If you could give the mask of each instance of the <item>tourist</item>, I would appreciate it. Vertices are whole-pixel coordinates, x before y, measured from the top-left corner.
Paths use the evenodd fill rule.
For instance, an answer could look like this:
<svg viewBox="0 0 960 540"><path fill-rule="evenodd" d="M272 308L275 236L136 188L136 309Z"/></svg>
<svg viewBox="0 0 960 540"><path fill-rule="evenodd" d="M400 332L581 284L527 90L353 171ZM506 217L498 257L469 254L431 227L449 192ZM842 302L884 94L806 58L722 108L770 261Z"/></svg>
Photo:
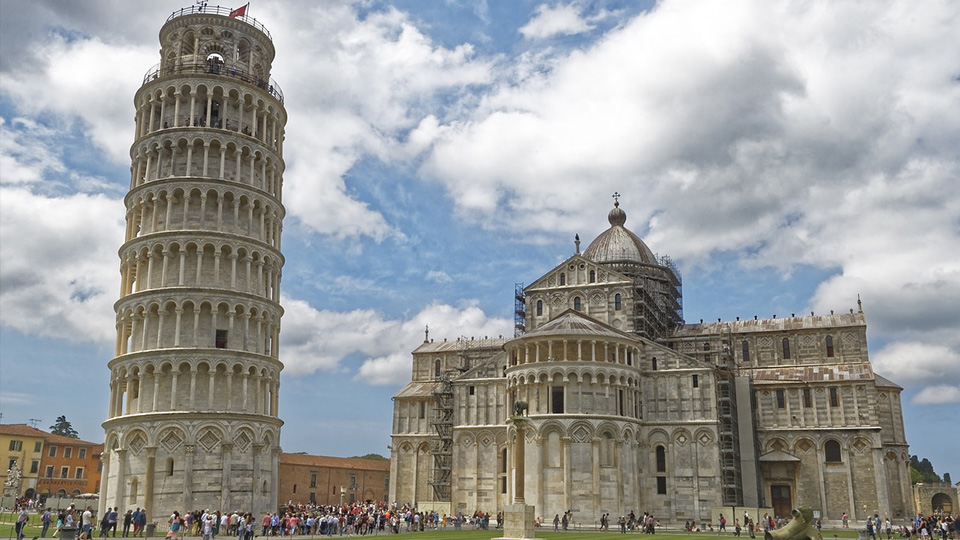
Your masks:
<svg viewBox="0 0 960 540"><path fill-rule="evenodd" d="M719 524L718 533L721 532L726 532L725 525L726 527L726 519L723 515L722 512L719 516Z"/></svg>
<svg viewBox="0 0 960 540"><path fill-rule="evenodd" d="M124 516L123 521L122 537L128 538L131 527L133 523L133 511L128 509Z"/></svg>
<svg viewBox="0 0 960 540"><path fill-rule="evenodd" d="M46 537L47 532L51 522L52 517L51 508L48 506L41 516L41 520L42 528L40 536L42 538Z"/></svg>
<svg viewBox="0 0 960 540"><path fill-rule="evenodd" d="M23 540L24 536L24 531L29 521L29 512L26 505L21 505L15 524L15 528L16 532L17 540Z"/></svg>

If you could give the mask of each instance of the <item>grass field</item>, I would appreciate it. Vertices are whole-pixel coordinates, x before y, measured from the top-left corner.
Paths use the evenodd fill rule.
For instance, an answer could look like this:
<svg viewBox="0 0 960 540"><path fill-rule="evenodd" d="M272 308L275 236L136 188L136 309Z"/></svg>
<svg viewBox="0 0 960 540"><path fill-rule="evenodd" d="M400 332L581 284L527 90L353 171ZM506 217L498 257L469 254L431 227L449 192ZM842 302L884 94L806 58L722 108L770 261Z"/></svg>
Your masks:
<svg viewBox="0 0 960 540"><path fill-rule="evenodd" d="M562 532L553 532L550 528L536 530L536 537L548 540L611 540L619 536L631 536L661 540L704 540L723 537L733 539L733 533L721 534L707 532L701 533L685 533L669 529L659 530L653 537L630 531L626 535L622 535L612 527L609 533L592 530L585 530ZM429 531L414 533L401 533L400 537L406 537L410 540L487 540L502 536L502 532L494 529L486 530L465 529L458 531L448 528L447 530ZM14 526L15 514L5 513L0 516L0 539L15 538ZM833 530L823 529L824 540L843 539L857 539L857 530ZM39 535L41 529L39 525L39 516L33 513L24 538L31 539ZM220 535L221 540L232 540L232 536ZM327 538L325 537L297 537L292 538ZM157 538L163 538L163 533L158 533ZM50 537L53 531L51 527L47 537ZM749 538L745 532L741 538ZM382 533L374 536L388 536ZM181 536L181 538L198 538Z"/></svg>

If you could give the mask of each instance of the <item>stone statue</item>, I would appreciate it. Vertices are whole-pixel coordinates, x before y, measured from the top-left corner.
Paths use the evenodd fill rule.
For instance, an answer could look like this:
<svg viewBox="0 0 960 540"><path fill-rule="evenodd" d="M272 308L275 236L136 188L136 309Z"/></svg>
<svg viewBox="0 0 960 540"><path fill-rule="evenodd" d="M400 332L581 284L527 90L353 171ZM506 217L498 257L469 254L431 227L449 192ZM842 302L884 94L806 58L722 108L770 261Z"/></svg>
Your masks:
<svg viewBox="0 0 960 540"><path fill-rule="evenodd" d="M526 416L528 412L529 408L527 401L521 401L517 400L514 405L514 416Z"/></svg>
<svg viewBox="0 0 960 540"><path fill-rule="evenodd" d="M22 481L22 473L16 463L13 463L10 469L7 470L7 477L3 487L3 496L8 497L6 496L18 497L20 494L20 489Z"/></svg>
<svg viewBox="0 0 960 540"><path fill-rule="evenodd" d="M764 536L764 540L823 540L821 534L817 529L813 517L813 510L809 507L803 506L792 510L793 519L782 528L765 532Z"/></svg>

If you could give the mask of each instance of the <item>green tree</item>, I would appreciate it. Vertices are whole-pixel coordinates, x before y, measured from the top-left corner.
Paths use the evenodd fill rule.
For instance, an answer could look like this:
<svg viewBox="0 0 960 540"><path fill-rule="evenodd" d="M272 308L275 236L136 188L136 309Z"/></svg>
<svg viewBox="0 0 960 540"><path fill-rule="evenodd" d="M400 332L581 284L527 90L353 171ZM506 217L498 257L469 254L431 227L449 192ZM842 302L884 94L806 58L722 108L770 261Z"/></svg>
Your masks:
<svg viewBox="0 0 960 540"><path fill-rule="evenodd" d="M949 472L947 472L943 474L943 482L949 485L953 485L952 482L951 477Z"/></svg>
<svg viewBox="0 0 960 540"><path fill-rule="evenodd" d="M54 425L49 427L51 434L54 434L76 439L79 439L79 434L72 426L71 422L66 419L65 415L61 415L57 419Z"/></svg>
<svg viewBox="0 0 960 540"><path fill-rule="evenodd" d="M390 459L379 454L374 453L370 453L362 456L352 456L355 458L373 460L382 461L386 461Z"/></svg>
<svg viewBox="0 0 960 540"><path fill-rule="evenodd" d="M932 463L927 458L919 459L916 455L910 456L911 476L912 483L924 482L925 483L937 483L941 482L940 476L935 473ZM912 471L916 471L920 476L920 480L916 480L916 478Z"/></svg>

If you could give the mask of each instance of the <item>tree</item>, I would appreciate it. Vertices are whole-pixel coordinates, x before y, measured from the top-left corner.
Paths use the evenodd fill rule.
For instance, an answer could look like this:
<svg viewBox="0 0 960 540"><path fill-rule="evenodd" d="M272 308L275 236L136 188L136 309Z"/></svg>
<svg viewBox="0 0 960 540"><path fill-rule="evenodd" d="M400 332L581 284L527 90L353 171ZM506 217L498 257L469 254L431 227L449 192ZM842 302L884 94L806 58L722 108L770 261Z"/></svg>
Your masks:
<svg viewBox="0 0 960 540"><path fill-rule="evenodd" d="M949 485L953 485L952 482L951 477L949 472L945 472L943 475L943 482Z"/></svg>
<svg viewBox="0 0 960 540"><path fill-rule="evenodd" d="M79 439L79 434L72 426L71 422L66 419L65 415L61 415L57 419L54 425L49 427L51 434L59 435L75 439Z"/></svg>
<svg viewBox="0 0 960 540"><path fill-rule="evenodd" d="M352 456L355 458L373 460L382 461L386 461L390 459L379 454L374 453L370 453L362 456Z"/></svg>
<svg viewBox="0 0 960 540"><path fill-rule="evenodd" d="M941 482L940 476L935 473L932 463L927 458L919 459L917 455L910 456L911 477L912 483L937 483Z"/></svg>

